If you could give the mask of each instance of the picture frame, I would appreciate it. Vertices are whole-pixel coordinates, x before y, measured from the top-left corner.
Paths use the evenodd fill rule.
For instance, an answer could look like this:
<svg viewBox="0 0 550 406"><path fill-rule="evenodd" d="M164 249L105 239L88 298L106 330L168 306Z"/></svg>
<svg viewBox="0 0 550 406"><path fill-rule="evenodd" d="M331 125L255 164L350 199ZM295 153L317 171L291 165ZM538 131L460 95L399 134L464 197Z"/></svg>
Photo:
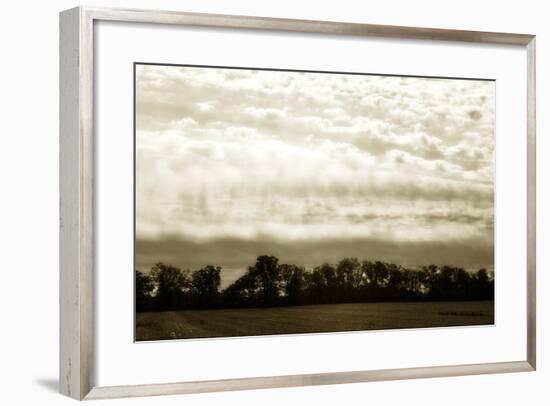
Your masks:
<svg viewBox="0 0 550 406"><path fill-rule="evenodd" d="M162 11L134 10L78 7L61 13L60 18L60 392L75 399L94 399L288 387L436 377L531 371L536 370L536 170L535 151L536 129L535 84L535 35L348 23ZM299 32L381 38L446 41L486 44L514 45L526 49L527 75L525 79L527 92L526 120L527 148L527 196L526 231L527 261L525 274L527 291L527 338L525 358L500 362L390 369L384 369L277 376L267 376L138 385L97 386L95 382L94 363L95 353L94 334L94 247L96 243L94 232L95 159L94 154L94 24L100 21L164 24L184 26L261 30L294 33Z"/></svg>

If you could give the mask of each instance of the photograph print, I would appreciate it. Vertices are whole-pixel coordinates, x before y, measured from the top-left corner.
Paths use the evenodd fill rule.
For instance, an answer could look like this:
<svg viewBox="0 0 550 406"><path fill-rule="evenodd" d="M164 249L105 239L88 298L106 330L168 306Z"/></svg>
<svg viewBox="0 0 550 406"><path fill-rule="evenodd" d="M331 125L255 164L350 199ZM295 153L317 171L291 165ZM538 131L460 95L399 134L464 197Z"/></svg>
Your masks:
<svg viewBox="0 0 550 406"><path fill-rule="evenodd" d="M494 202L495 82L491 80L403 76L376 74L135 63L134 67L135 139L135 341L143 341L483 325L494 325Z"/></svg>

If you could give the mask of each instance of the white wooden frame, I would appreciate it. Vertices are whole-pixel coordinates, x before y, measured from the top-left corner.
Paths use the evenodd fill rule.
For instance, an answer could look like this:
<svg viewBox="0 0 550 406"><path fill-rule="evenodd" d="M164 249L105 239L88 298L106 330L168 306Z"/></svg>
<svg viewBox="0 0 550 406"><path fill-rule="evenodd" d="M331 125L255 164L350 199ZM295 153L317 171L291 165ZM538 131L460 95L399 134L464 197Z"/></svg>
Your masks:
<svg viewBox="0 0 550 406"><path fill-rule="evenodd" d="M535 104L535 35L436 29L363 24L174 12L78 7L61 12L60 19L60 388L61 393L76 399L92 399L284 387L481 374L532 371L536 369L536 172L535 153L536 127ZM96 387L94 383L93 262L94 163L93 150L93 69L94 65L93 30L94 22L101 20L271 30L396 38L522 45L527 49L527 272L527 351L525 359L496 363L345 372L158 384L132 386Z"/></svg>

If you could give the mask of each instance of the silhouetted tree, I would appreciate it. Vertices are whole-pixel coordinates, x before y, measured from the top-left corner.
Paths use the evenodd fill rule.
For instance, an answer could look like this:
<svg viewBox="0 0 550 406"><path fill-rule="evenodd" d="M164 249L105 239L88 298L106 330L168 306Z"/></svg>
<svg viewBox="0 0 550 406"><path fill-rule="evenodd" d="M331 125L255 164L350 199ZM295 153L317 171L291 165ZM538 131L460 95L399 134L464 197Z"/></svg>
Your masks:
<svg viewBox="0 0 550 406"><path fill-rule="evenodd" d="M344 258L335 266L326 263L309 270L293 264L280 264L275 256L258 256L254 265L249 267L244 274L220 292L222 268L212 265L190 272L162 263L157 263L148 275L136 270L136 311L228 307L258 307L330 303L423 300L437 301L458 300L492 300L494 296L494 276L483 269L471 273L460 267L428 265L415 270L406 269L399 265L377 261L360 261L356 258Z"/></svg>
<svg viewBox="0 0 550 406"><path fill-rule="evenodd" d="M283 264L279 266L280 275L282 282L282 289L285 296L287 304L292 305L298 304L302 301L305 282L304 277L305 271L303 267L292 265Z"/></svg>
<svg viewBox="0 0 550 406"><path fill-rule="evenodd" d="M423 283L423 270L402 270L401 275L401 295L406 298L411 299L421 299L425 291L425 286Z"/></svg>
<svg viewBox="0 0 550 406"><path fill-rule="evenodd" d="M176 267L159 262L152 267L151 275L156 285L157 291L155 297L155 303L157 308L161 310L176 309L182 308L188 303L184 294L185 291L189 291L190 284L189 281L189 271L182 272L182 270Z"/></svg>
<svg viewBox="0 0 550 406"><path fill-rule="evenodd" d="M343 258L338 264L336 268L336 273L338 285L340 286L341 292L344 296L348 294L356 287L359 286L361 279L361 266L357 258Z"/></svg>
<svg viewBox="0 0 550 406"><path fill-rule="evenodd" d="M426 266L421 267L421 283L423 287L423 291L427 292L429 294L437 277L439 270L437 266L433 264Z"/></svg>
<svg viewBox="0 0 550 406"><path fill-rule="evenodd" d="M140 312L152 310L152 294L154 289L154 285L153 278L149 275L143 273L136 269L135 274L135 299L136 311Z"/></svg>
<svg viewBox="0 0 550 406"><path fill-rule="evenodd" d="M304 274L306 298L307 301L311 303L324 303L323 297L325 290L325 281L322 274L317 267L314 269Z"/></svg>
<svg viewBox="0 0 550 406"><path fill-rule="evenodd" d="M232 307L255 306L260 305L259 293L260 287L258 279L254 273L254 268L249 267L248 271L224 290L222 294L224 303Z"/></svg>
<svg viewBox="0 0 550 406"><path fill-rule="evenodd" d="M278 260L276 257L263 255L258 257L255 266L251 269L251 273L258 276L260 282L262 299L263 299L263 305L272 305L276 304L278 296L278 285L279 281Z"/></svg>
<svg viewBox="0 0 550 406"><path fill-rule="evenodd" d="M404 278L403 274L404 272L402 268L394 264L389 264L386 266L388 278L387 283L387 288L391 291L393 296L397 296L402 287L402 283Z"/></svg>
<svg viewBox="0 0 550 406"><path fill-rule="evenodd" d="M196 299L196 304L200 307L214 307L218 304L219 290L221 280L220 275L221 271L221 267L216 267L208 264L207 266L192 273L191 278L191 283L192 291Z"/></svg>
<svg viewBox="0 0 550 406"><path fill-rule="evenodd" d="M330 303L338 301L338 294L339 296L338 287L339 283L337 273L335 267L330 264L325 263L318 267L313 270L320 274L322 281L322 295L324 303Z"/></svg>
<svg viewBox="0 0 550 406"><path fill-rule="evenodd" d="M473 291L474 289L474 295L479 298L487 298L494 299L494 283L491 279L486 269L483 268L478 270L475 276Z"/></svg>

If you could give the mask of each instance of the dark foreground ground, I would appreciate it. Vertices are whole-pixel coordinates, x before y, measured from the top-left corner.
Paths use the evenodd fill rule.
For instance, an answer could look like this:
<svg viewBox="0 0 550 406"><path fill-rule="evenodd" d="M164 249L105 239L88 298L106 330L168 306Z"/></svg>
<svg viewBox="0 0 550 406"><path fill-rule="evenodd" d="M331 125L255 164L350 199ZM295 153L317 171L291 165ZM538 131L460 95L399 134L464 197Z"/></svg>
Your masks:
<svg viewBox="0 0 550 406"><path fill-rule="evenodd" d="M136 313L136 341L142 341L191 338L226 337L302 333L330 332L408 328L437 327L494 324L494 301L471 301L467 302L430 302L364 303L314 305L289 307L242 309L196 310Z"/></svg>

